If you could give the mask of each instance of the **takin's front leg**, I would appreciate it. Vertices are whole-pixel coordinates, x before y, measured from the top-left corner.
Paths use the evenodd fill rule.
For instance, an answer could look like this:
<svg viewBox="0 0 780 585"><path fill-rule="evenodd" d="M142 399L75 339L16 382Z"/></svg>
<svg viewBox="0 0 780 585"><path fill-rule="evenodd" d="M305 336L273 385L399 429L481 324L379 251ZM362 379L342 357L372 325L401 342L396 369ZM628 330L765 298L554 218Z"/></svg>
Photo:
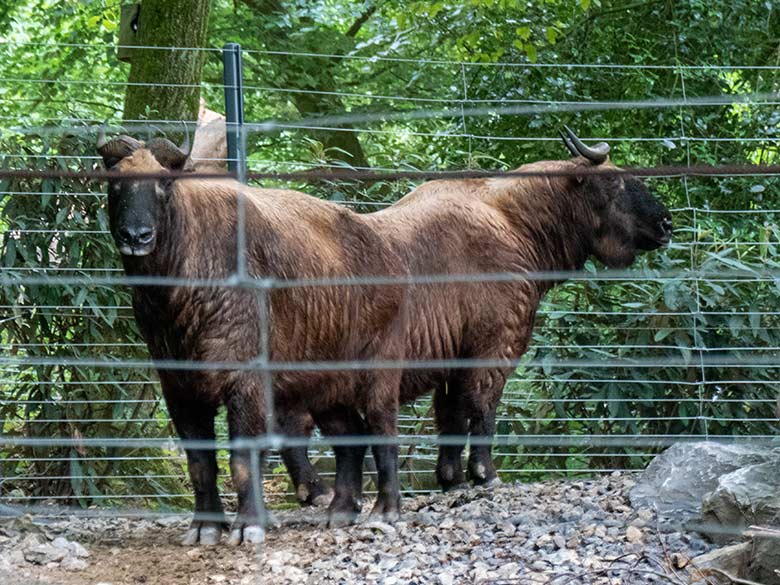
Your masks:
<svg viewBox="0 0 780 585"><path fill-rule="evenodd" d="M231 528L228 544L237 545L243 543L261 543L264 539L267 516L263 499L262 486L262 470L264 450L249 448L233 448L230 455L230 464L233 486L237 493L238 503L237 515ZM226 401L229 431L231 441L250 440L264 435L266 431L264 396L254 383L249 382L241 387L237 387Z"/></svg>
<svg viewBox="0 0 780 585"><path fill-rule="evenodd" d="M195 496L195 512L193 520L182 541L182 545L215 545L219 543L225 523L224 514L217 487L217 465L215 449L195 449L185 448L189 473ZM169 412L178 434L184 440L211 441L215 440L214 423L216 408L194 401L182 400L166 391L165 396Z"/></svg>
<svg viewBox="0 0 780 585"><path fill-rule="evenodd" d="M306 445L281 449L280 454L294 486L296 496L301 506L308 506L323 507L328 506L334 493L327 487L310 462ZM277 412L276 421L280 432L286 436L297 438L308 438L312 433L314 426L313 418L308 413L294 412Z"/></svg>

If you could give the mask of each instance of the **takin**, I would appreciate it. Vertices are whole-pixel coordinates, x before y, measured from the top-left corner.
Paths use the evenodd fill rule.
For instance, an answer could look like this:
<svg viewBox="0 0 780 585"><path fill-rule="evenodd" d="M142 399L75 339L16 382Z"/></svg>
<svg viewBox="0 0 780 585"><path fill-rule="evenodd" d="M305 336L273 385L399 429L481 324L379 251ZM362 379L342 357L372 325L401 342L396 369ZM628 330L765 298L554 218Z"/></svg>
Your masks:
<svg viewBox="0 0 780 585"><path fill-rule="evenodd" d="M491 440L495 432L496 410L507 379L528 347L538 306L547 291L562 280L536 279L479 279L479 275L580 271L591 256L612 269L631 266L639 251L651 251L668 244L672 235L671 215L638 178L620 170L608 160L609 146L605 143L587 147L567 126L560 136L574 158L566 161L539 161L516 169L534 176L432 181L424 184L388 208L364 217L381 237L392 245L411 275L471 275L471 282L458 281L432 284L417 284L407 288L408 318L404 334L405 360L485 360L490 366L431 369L410 368L403 371L399 403L407 403L433 390L435 418L440 434L450 439L440 446L436 470L437 481L444 490L463 486L468 479L481 486L499 481L491 455ZM311 485L319 484L304 452L297 455L297 474L308 478ZM470 446L466 476L461 459L466 436L477 438ZM358 492L352 501L360 502Z"/></svg>
<svg viewBox="0 0 780 585"><path fill-rule="evenodd" d="M298 424L310 415L325 435L396 435L400 369L337 370L328 368L267 372L255 363L264 357L272 363L304 363L392 361L403 359L406 324L404 286L353 286L346 284L261 289L259 279L298 280L355 277L407 277L405 262L394 247L365 218L339 205L293 191L251 188L227 177L214 179L166 176L185 167L187 150L161 138L144 143L125 135L108 141L101 130L97 146L106 168L118 173L108 181L109 227L128 276L153 278L133 285L133 312L153 359L178 362L157 366L164 398L177 433L182 439L208 441L215 439L214 421L218 407L225 405L231 441L267 433L266 392L269 386L284 429L286 417ZM195 516L183 544L217 544L225 521L217 486L217 463L214 449L193 449L184 444L195 497ZM230 451L231 478L238 497L238 511L227 542L260 542L263 538L260 481L251 471L258 468L250 450L242 445ZM363 451L335 446L337 473L329 512L332 523L343 513L350 518L356 506L354 496L362 487ZM397 476L398 446L389 441L373 447L379 490L373 513L382 515L398 513L400 499ZM238 234L239 200L244 201L245 237L243 263L248 278L230 281L240 263ZM177 280L171 285L154 280L165 277Z"/></svg>
<svg viewBox="0 0 780 585"><path fill-rule="evenodd" d="M297 250L305 266L281 272L264 261L277 259L269 250L257 254L261 262L250 265L250 273L259 276L282 274L287 279L303 274L360 276L365 274L406 275L454 274L471 276L473 280L399 287L360 287L396 291L395 318L382 329L365 324L372 318L362 314L349 321L351 339L401 336L400 354L407 360L471 359L497 361L500 366L436 369L409 368L400 374L400 390L392 403L394 417L398 405L433 390L438 429L444 435L477 437L469 454L468 477L479 485L498 481L489 448L495 425L495 412L507 377L527 347L539 301L556 282L530 279L479 280L478 274L579 270L590 255L611 267L630 266L639 250L653 250L669 242L672 228L670 215L640 181L608 163L606 143L588 149L567 127L564 142L575 157L569 161L544 161L520 167L519 171L550 175L433 182L425 184L386 210L358 218L343 209L342 213L383 243L380 248L393 259L334 270L314 247L318 269L303 257L313 248ZM308 403L287 386L287 374L275 377L273 387L280 429L286 434L305 435L310 429L308 410L325 434L377 433L362 403L373 391L355 391L352 378L332 409ZM336 448L337 476L330 517L352 519L361 508L363 446ZM219 188L232 194L232 210L239 192L263 195L286 208L272 213L271 204L262 224L267 231L270 218L294 211L307 229L311 219L297 209L306 196L289 192L252 189L224 179ZM396 461L398 449L374 447L381 490L374 511L392 517L399 512L397 477L378 462ZM282 452L301 501L325 492L307 458L305 447ZM440 448L436 477L445 490L466 482L461 460L464 444L450 442ZM159 265L156 272L131 272L134 253L113 226L112 230L129 273L180 274L210 278L224 274L210 265L206 249L190 260L204 264L176 272ZM287 339L290 326L279 319L296 315L294 304L275 292L271 295L272 345L278 336ZM196 511L213 511L220 508L211 466L197 484L190 466L196 491ZM186 155L167 141L152 141L145 149L162 169L178 169ZM151 198L146 205L167 209L180 184L196 183L195 178L154 182L162 203ZM219 523L194 522L185 542L210 542L219 538ZM138 151L142 144L126 136L109 143L129 153L104 159L108 167ZM166 346L154 348L153 335L145 333L153 356L171 357L175 353ZM190 304L211 303L211 312L230 299L205 297L190 300ZM139 322L153 319L159 308L145 314L137 308L149 302L145 296L136 303ZM208 455L196 451L188 455L197 474ZM299 373L295 379L301 386L321 383L320 377ZM248 241L263 246L264 239L257 240L254 223L248 222ZM336 213L330 205L311 204L313 213ZM342 310L336 294L321 310ZM208 486L209 501L198 500L198 485ZM235 268L235 235L227 251ZM342 327L342 320L330 316L326 327ZM140 167L119 164L120 170L138 171ZM126 193L134 192L130 181L122 180ZM592 174L593 167L615 172ZM254 309L241 317L257 317ZM241 540L234 529L230 541ZM246 470L245 457L236 467ZM211 345L221 337L209 334ZM235 214L226 223L235 226Z"/></svg>

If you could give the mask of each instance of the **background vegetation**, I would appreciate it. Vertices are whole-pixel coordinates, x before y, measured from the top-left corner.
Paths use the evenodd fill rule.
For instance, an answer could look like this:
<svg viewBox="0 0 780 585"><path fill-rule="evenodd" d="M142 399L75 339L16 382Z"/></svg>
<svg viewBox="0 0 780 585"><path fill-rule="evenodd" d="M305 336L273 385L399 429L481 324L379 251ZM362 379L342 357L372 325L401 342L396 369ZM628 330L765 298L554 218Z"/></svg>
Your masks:
<svg viewBox="0 0 780 585"><path fill-rule="evenodd" d="M776 3L749 0L557 1L470 0L466 1L216 0L210 5L202 75L201 94L212 109L223 110L220 46L231 40L244 46L246 120L282 122L276 132L252 132L248 146L251 170L290 170L330 165L398 169L514 168L524 162L565 156L555 133L564 122L586 137L609 137L618 165L778 163L780 20ZM682 274L675 280L569 283L550 295L539 318L530 359L550 361L550 367L521 367L508 388L499 428L501 435L583 436L767 435L777 430L774 408L778 387L776 370L751 367L750 358L776 356L780 341L777 302L780 280L692 279ZM173 436L151 372L109 366L111 361L147 357L133 322L127 290L98 284L62 286L24 284L24 277L49 274L100 277L118 270L117 255L108 236L102 185L88 180L0 180L3 286L0 292L0 353L3 358L51 357L49 366L0 365L0 427L3 433L39 437L136 437ZM95 168L94 131L99 122L166 117L152 107L127 115L125 96L131 66L115 58L120 3L103 0L65 3L54 0L29 0L0 8L0 147L2 168ZM656 178L648 181L674 211L677 238L672 248L642 258L638 271L778 269L777 177L760 177ZM0 454L0 495L90 504L125 501L176 506L187 492L180 456L172 445L170 450L74 448L4 448ZM642 466L657 448L625 439L605 447L591 440L572 446L496 446L505 478ZM414 185L403 182L372 185L338 184L293 186L369 211L395 200ZM404 460L407 485L430 487L433 449L420 447ZM334 130L300 128L314 116L346 113L374 116L371 122L340 125ZM612 359L667 357L689 364L650 368L617 366ZM427 402L414 406L402 426L407 431L431 431ZM739 367L702 369L701 356L745 357ZM610 102L686 99L688 105L618 108ZM74 367L57 364L57 356L105 359L108 367ZM604 362L600 368L562 368L551 363L560 357ZM531 113L505 113L509 106L537 108ZM411 114L437 110L446 114L422 119Z"/></svg>

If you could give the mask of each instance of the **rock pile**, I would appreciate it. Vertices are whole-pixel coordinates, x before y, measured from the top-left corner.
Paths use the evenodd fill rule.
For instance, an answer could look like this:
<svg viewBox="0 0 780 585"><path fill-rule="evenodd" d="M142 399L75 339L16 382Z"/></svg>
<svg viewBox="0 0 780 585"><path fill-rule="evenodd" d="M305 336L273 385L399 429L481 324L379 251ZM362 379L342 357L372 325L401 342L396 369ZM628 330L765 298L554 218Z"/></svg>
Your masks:
<svg viewBox="0 0 780 585"><path fill-rule="evenodd" d="M32 518L27 516L0 521L0 575L14 573L16 569L30 565L44 567L51 570L62 570L72 572L82 571L89 566L90 552L80 543L58 535L38 524L33 523Z"/></svg>
<svg viewBox="0 0 780 585"><path fill-rule="evenodd" d="M266 543L258 550L223 546L182 549L177 542L186 526L187 517L135 520L124 518L72 518L53 524L66 542L78 537L90 549L89 566L76 574L67 572L62 560L32 560L39 546L57 548L45 534L34 543L26 534L0 545L0 555L37 578L67 585L105 583L165 583L169 585L264 584L424 584L453 585L465 583L499 584L604 585L665 583L683 585L692 581L690 559L710 551L711 546L694 533L684 532L676 522L660 521L652 508L632 508L627 496L637 476L617 473L589 480L505 484L498 487L404 499L402 521L391 525L362 518L359 524L345 529L325 530L323 514L305 510L276 512L280 526L268 532Z"/></svg>

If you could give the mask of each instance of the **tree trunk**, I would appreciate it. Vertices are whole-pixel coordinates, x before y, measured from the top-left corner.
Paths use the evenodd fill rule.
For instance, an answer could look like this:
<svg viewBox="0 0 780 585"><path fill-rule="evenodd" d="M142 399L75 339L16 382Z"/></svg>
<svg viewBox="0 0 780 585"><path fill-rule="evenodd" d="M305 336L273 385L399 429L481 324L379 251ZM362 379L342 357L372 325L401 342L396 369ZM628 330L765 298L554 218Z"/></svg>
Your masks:
<svg viewBox="0 0 780 585"><path fill-rule="evenodd" d="M311 135L322 144L325 149L329 149L328 158L344 161L354 167L368 167L369 163L356 132L352 131L353 127L348 124L341 124L337 126L345 130L312 130ZM305 116L313 116L331 113L343 113L344 109L343 105L338 98L326 99L330 96L324 96L317 94L298 93L292 95L292 100L299 112Z"/></svg>
<svg viewBox="0 0 780 585"><path fill-rule="evenodd" d="M201 76L205 53L199 50L134 49L125 102L124 120L155 119L192 121L197 119L199 104ZM138 23L137 46L177 47L196 48L204 46L206 41L210 0L143 0Z"/></svg>
<svg viewBox="0 0 780 585"><path fill-rule="evenodd" d="M311 75L307 76L308 81L300 81L296 76L282 75L270 81L277 86L314 91L310 93L293 93L290 98L298 111L305 117L337 113L341 114L346 109L338 96L332 96L316 92L333 92L337 86L332 69L338 66L339 61L325 62L318 60L297 59L290 55L279 54L275 57L279 63L281 71L302 69L311 71ZM325 149L329 149L328 158L345 162L353 167L368 167L369 163L358 137L351 124L338 124L343 130L313 130L310 135L320 142ZM289 14L280 0L239 0L256 14L281 18ZM365 23L377 10L372 5L357 19L346 33L346 36L354 38ZM315 27L316 23L304 17L301 22L316 35ZM293 51L297 48L292 44L289 49Z"/></svg>

